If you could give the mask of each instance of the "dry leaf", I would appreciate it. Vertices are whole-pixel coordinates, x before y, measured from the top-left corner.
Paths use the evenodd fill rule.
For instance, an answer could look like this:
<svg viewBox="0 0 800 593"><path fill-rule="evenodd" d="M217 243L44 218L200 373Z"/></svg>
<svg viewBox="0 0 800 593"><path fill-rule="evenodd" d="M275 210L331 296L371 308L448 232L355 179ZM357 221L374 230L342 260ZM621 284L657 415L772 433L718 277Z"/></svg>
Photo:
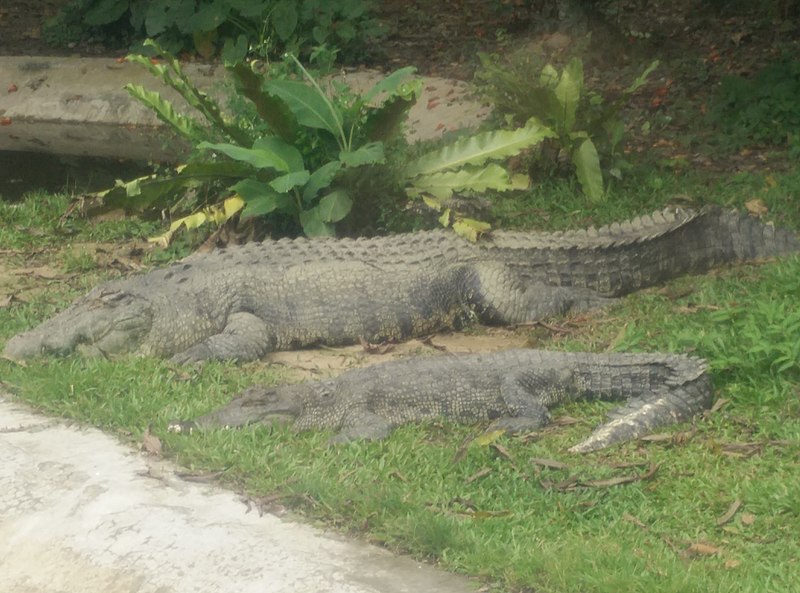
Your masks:
<svg viewBox="0 0 800 593"><path fill-rule="evenodd" d="M635 525L643 529L647 529L647 527L641 520L634 516L627 513L622 514L622 519Z"/></svg>
<svg viewBox="0 0 800 593"><path fill-rule="evenodd" d="M362 337L360 337L359 340L362 347L365 352L369 354L386 354L394 350L396 345L392 343L388 342L383 342L379 344L372 344L367 341Z"/></svg>
<svg viewBox="0 0 800 593"><path fill-rule="evenodd" d="M692 544L686 549L686 553L690 555L700 555L707 556L716 555L721 553L721 549L713 545L702 542L697 542Z"/></svg>
<svg viewBox="0 0 800 593"><path fill-rule="evenodd" d="M742 524L748 526L752 525L755 521L756 518L754 514L750 513L742 513L740 520Z"/></svg>
<svg viewBox="0 0 800 593"><path fill-rule="evenodd" d="M755 199L748 200L744 205L747 211L756 216L765 216L768 212L768 208L762 200L758 198L753 198Z"/></svg>
<svg viewBox="0 0 800 593"><path fill-rule="evenodd" d="M141 446L144 451L151 455L160 456L162 451L162 445L159 438L151 433L151 428L148 426L143 435Z"/></svg>
<svg viewBox="0 0 800 593"><path fill-rule="evenodd" d="M509 461L513 463L513 458L508 450L503 446L497 443L492 443L490 446L495 450L503 457Z"/></svg>
<svg viewBox="0 0 800 593"><path fill-rule="evenodd" d="M737 567L741 564L740 560L733 559L729 559L725 561L724 565L726 569L732 569Z"/></svg>
<svg viewBox="0 0 800 593"><path fill-rule="evenodd" d="M729 522L733 517L741 506L743 501L736 499L729 507L727 511L723 515L718 518L716 522L717 526L722 526Z"/></svg>
<svg viewBox="0 0 800 593"><path fill-rule="evenodd" d="M731 399L721 398L716 400L712 406L708 411L708 413L713 413L717 412L722 409L731 402Z"/></svg>
<svg viewBox="0 0 800 593"><path fill-rule="evenodd" d="M468 484L487 475L491 473L491 468L483 468L474 474L470 476L465 480L465 484Z"/></svg>
<svg viewBox="0 0 800 593"><path fill-rule="evenodd" d="M659 465L657 464L651 464L647 472L639 475L628 476L613 478L587 481L581 482L581 485L590 487L599 488L611 487L651 479L657 472Z"/></svg>

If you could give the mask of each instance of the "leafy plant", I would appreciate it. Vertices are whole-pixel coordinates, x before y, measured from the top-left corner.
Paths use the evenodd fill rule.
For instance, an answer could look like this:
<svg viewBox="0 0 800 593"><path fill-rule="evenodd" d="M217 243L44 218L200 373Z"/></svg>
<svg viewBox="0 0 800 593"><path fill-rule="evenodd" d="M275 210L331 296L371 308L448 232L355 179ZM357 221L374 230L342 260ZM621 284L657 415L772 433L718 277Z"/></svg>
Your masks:
<svg viewBox="0 0 800 593"><path fill-rule="evenodd" d="M751 143L760 143L780 145L791 145L800 135L800 103L797 99L800 94L800 60L785 58L770 64L751 78L736 76L727 76L722 79L719 89L714 96L710 112L711 121L718 126L731 146L736 149Z"/></svg>
<svg viewBox="0 0 800 593"><path fill-rule="evenodd" d="M511 173L506 169L495 163L483 165L489 161L505 160L555 135L551 130L541 125L535 118L531 118L524 127L514 130L495 130L460 139L435 151L429 152L408 163L403 170L403 177L406 184L406 193L413 198L421 198L426 205L442 213L439 222L445 226L451 226L460 234L474 240L490 227L485 223L455 214L447 204L455 192L484 192L488 189L503 191L528 188L530 181L527 175Z"/></svg>
<svg viewBox="0 0 800 593"><path fill-rule="evenodd" d="M533 119L519 130L486 132L428 152L407 164L404 151L387 151L387 143L403 144L399 131L420 90L421 80L406 81L414 68L404 68L384 78L363 95L355 95L344 84L332 82L328 91L291 55L287 60L307 82L285 77L265 77L256 62L228 64L238 95L248 100L251 117L228 117L214 99L196 88L183 72L180 63L154 41L147 42L166 58L157 63L144 56L128 56L178 92L203 120L181 113L157 93L136 85L127 85L128 91L195 147L188 163L164 174L156 174L124 183L97 195L103 207L124 207L129 210L165 208L177 216L166 233L153 239L166 245L180 227L194 228L208 222L222 223L238 213L244 218L269 215L290 222L307 235L334 235L337 223L349 223L349 231L357 231L383 213L375 205L381 200L393 200L395 209L404 193L411 198L422 198L426 204L441 212L440 222L473 240L489 226L454 213L448 203L454 193L527 188L529 181L526 175L512 175L493 161L506 159L554 134ZM355 222L351 216L354 211L362 218ZM370 179L380 179L377 187Z"/></svg>
<svg viewBox="0 0 800 593"><path fill-rule="evenodd" d="M533 59L518 59L509 64L503 64L497 57L481 54L482 68L476 77L479 85L495 107L495 112L506 116L511 122L519 124L535 117L555 133L545 142L539 154L539 158L569 159L584 193L592 201L600 201L605 196L601 160L610 162L609 172L619 176L619 169L614 166L619 157L619 149L624 133L624 125L619 116L620 111L630 97L645 83L648 76L658 65L658 60L651 63L637 79L614 101L606 104L600 95L585 88L583 63L577 56L569 60L560 72L552 65Z"/></svg>
<svg viewBox="0 0 800 593"><path fill-rule="evenodd" d="M151 37L173 52L192 49L206 58L219 53L224 46L239 43L259 50L263 57L272 57L287 51L308 55L315 48L332 48L346 59L352 59L368 48L371 41L382 34L380 23L373 17L371 0L342 0L335 2L320 0L231 0L224 2L217 0L75 0L66 6L48 29L54 41L64 37L59 31L59 23L70 23L70 38L74 40L76 27L83 28L83 33L95 35L113 31L114 35L141 40Z"/></svg>
<svg viewBox="0 0 800 593"><path fill-rule="evenodd" d="M222 222L240 211L244 218L276 213L295 221L307 235L334 234L334 224L346 218L354 205L354 197L344 182L348 172L385 163L384 142L395 136L419 90L420 82L405 82L414 69L406 67L383 79L362 96L356 96L340 86L333 101L309 72L294 58L289 58L310 84L286 79L266 79L250 65L239 63L228 67L240 93L250 100L259 118L259 126L248 125L244 120L225 117L216 101L196 88L182 71L179 61L167 54L156 42L150 44L166 57L165 63L155 63L143 56L129 56L176 90L205 121L205 125L196 119L179 112L157 93L132 84L126 87L133 96L153 110L160 119L193 144L195 151L189 163L166 175L155 175L124 183L100 196L106 206L121 206L137 209L169 206L177 213L186 208L175 196L202 187L215 203L174 221L168 232L156 239L165 244L180 226L193 227L209 221ZM222 194L234 192L224 200Z"/></svg>

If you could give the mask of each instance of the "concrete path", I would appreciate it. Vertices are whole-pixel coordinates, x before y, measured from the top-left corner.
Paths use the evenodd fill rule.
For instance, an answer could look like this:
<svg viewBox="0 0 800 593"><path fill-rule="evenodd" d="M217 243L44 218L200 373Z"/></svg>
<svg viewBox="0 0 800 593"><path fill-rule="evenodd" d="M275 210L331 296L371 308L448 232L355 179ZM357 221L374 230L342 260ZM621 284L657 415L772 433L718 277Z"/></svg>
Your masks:
<svg viewBox="0 0 800 593"><path fill-rule="evenodd" d="M175 160L187 148L180 142L168 142L161 123L149 110L130 97L123 87L128 83L139 84L150 90L157 90L188 115L195 115L174 91L164 86L139 65L103 58L0 57L0 151L26 151L150 160ZM422 95L409 114L407 138L412 141L439 137L447 131L478 124L490 111L469 97L467 85L461 81L429 77L424 79ZM227 74L221 65L187 64L184 70L200 90L219 95L219 86ZM356 91L364 92L383 76L375 71L344 72L337 77Z"/></svg>
<svg viewBox="0 0 800 593"><path fill-rule="evenodd" d="M77 428L34 414L8 396L0 393L0 534L0 591L11 593L395 593L407 592L466 593L476 588L466 580L363 543L348 542L303 524L290 523L273 515L251 512L235 494L215 487L179 480L169 464L144 457L97 430Z"/></svg>

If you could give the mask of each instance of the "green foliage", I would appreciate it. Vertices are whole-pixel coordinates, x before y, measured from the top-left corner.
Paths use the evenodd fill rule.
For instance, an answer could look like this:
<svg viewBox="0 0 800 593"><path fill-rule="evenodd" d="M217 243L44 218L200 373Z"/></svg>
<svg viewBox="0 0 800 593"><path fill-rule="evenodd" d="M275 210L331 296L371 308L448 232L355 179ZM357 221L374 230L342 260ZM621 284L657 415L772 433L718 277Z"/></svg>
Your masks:
<svg viewBox="0 0 800 593"><path fill-rule="evenodd" d="M727 76L722 79L720 87L714 95L709 115L712 122L716 124L732 148L737 149L749 144L758 143L779 145L796 144L800 136L800 59L785 58L770 64L751 78L736 76Z"/></svg>
<svg viewBox="0 0 800 593"><path fill-rule="evenodd" d="M645 83L648 76L658 65L657 61L651 63L637 79L614 101L606 104L600 95L586 88L582 61L576 57L571 58L560 72L552 65L530 56L516 57L506 63L496 56L480 54L482 68L476 75L477 84L494 106L495 112L518 125L535 118L554 132L553 136L544 142L537 156L539 161L548 160L557 163L569 161L587 198L593 202L602 201L605 195L601 163L605 163L607 171L615 176L620 176L621 155L620 146L624 132L624 125L618 113L632 95Z"/></svg>
<svg viewBox="0 0 800 593"><path fill-rule="evenodd" d="M459 234L473 240L490 228L487 224L452 213L448 204L454 193L516 190L526 189L530 181L526 175L509 173L506 169L494 163L485 165L487 161L504 160L540 143L546 138L553 137L554 133L533 118L516 130L495 130L460 139L439 149L422 155L407 164L402 172L406 185L406 193L413 198L422 198L426 205L442 213L439 219L444 226L452 226Z"/></svg>
<svg viewBox="0 0 800 593"><path fill-rule="evenodd" d="M178 92L205 122L180 113L157 93L135 85L127 85L128 91L195 147L189 163L165 175L154 175L127 182L99 195L107 207L132 209L169 208L177 216L194 207L192 214L175 220L166 234L154 239L165 244L182 225L190 229L210 221L223 222L241 210L242 217L266 216L288 221L307 235L334 235L337 223L351 231L359 231L399 209L401 195L418 198L441 213L440 222L473 240L489 226L452 212L447 202L456 193L527 189L530 180L524 175L512 175L496 163L553 136L553 132L532 119L519 130L485 132L426 153L406 164L404 152L392 148L403 143L400 129L419 92L421 81L406 81L414 70L407 67L387 76L360 97L335 80L327 90L291 55L274 76L264 76L257 62L229 64L239 97L248 100L247 116L226 117L216 101L192 85L176 59L150 39L147 43L166 56L164 63L154 63L142 55L130 57ZM180 200L185 195L208 196L197 210L196 202ZM296 69L306 82L282 74L288 65ZM364 182L370 178L382 180L379 184ZM224 199L225 188L233 194Z"/></svg>
<svg viewBox="0 0 800 593"><path fill-rule="evenodd" d="M241 55L249 49L255 50L263 57L274 57L288 51L309 56L314 53L321 59L329 59L337 54L350 61L364 52L373 40L382 35L381 26L372 14L372 0L343 0L335 2L320 0L130 0L76 0L67 5L45 30L53 42L70 42L89 35L121 36L138 40L153 38L172 52L191 50L207 57L226 51L239 51Z"/></svg>
<svg viewBox="0 0 800 593"><path fill-rule="evenodd" d="M154 41L146 42L165 57L164 63L153 63L145 56L129 56L130 60L140 64L179 93L204 121L182 114L158 94L131 84L125 88L195 148L188 164L162 175L154 175L127 182L99 195L107 207L125 206L129 211L168 207L177 216L193 210L191 215L178 218L158 241L166 244L178 228L198 226L209 221L222 222L241 210L243 218L268 215L286 220L309 235L334 235L335 224L347 218L358 198L353 191L353 171L362 176L375 175L370 169L385 164L385 143L396 138L409 108L415 103L420 83L406 80L414 71L406 67L384 78L362 96L353 95L344 85L334 85L330 98L311 73L291 56L287 64L297 68L308 84L294 79L266 77L257 69L258 64L235 63L228 67L242 96L250 102L251 118L224 116L218 102L196 88L183 72L179 62ZM195 201L181 201L187 194L205 196L200 210ZM388 183L393 177L381 175Z"/></svg>

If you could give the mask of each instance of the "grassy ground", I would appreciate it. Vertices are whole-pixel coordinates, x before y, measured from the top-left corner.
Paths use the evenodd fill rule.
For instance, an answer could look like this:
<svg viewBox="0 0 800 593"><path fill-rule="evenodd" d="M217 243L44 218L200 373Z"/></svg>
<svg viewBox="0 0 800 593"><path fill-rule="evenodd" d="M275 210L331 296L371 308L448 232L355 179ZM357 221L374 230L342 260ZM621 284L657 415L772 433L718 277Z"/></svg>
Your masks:
<svg viewBox="0 0 800 593"><path fill-rule="evenodd" d="M283 428L212 432L187 438L165 432L168 420L195 416L225 402L231 394L256 381L280 382L283 372L262 363L237 366L214 363L198 368L180 368L152 359L34 361L22 367L0 359L0 373L7 388L42 411L97 426L136 442L149 425L163 442L165 454L196 472L219 472L219 482L247 492L261 509L287 506L309 518L478 578L497 591L592 592L642 591L795 592L800 572L800 335L800 259L779 262L738 266L700 277L687 278L632 296L610 310L552 323L564 330L553 334L542 328L524 329L532 344L553 349L692 352L710 360L718 396L717 405L702 418L653 438L582 457L564 452L603 419L607 406L581 403L557 410L555 424L534 437L504 438L486 445L472 441L481 428L434 424L401 428L386 442L327 447L325 434L294 434ZM59 226L56 221L66 202L62 196L35 195L19 205L1 205L0 342L41 320L100 279L134 269L143 258L129 238L152 230L127 223ZM550 185L523 198L501 200L495 209L501 226L561 228L624 218L688 198L740 207L756 197L769 209L768 218L800 230L800 173L737 176L714 180L652 170L615 189L608 204L588 209L570 184Z"/></svg>

